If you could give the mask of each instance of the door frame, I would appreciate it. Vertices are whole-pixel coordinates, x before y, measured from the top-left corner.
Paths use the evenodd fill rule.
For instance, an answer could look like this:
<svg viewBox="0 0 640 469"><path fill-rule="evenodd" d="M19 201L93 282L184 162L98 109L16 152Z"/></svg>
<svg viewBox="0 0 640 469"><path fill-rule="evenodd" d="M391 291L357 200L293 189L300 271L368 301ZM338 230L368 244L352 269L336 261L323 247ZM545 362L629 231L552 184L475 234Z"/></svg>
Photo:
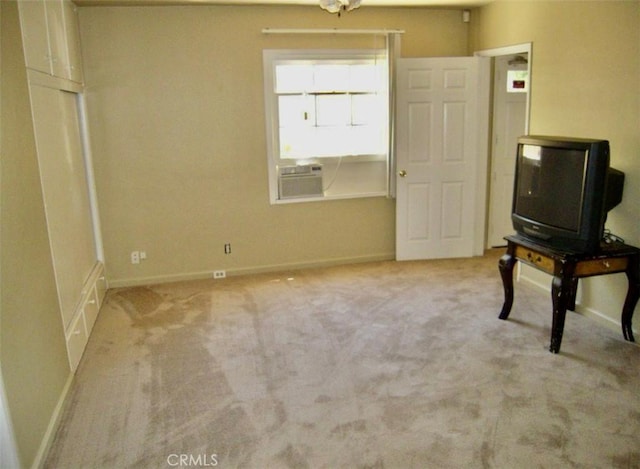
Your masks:
<svg viewBox="0 0 640 469"><path fill-rule="evenodd" d="M525 129L528 134L529 129L532 85L532 77L533 43L529 42L514 45L477 51L474 52L474 56L493 58L501 56L527 53L528 59L527 69L529 78L529 88L526 99L525 120ZM483 212L475 215L484 217L483 223L476 225L485 227L484 233L477 235L482 241L481 253L488 245L488 233L487 228L489 214L491 187L491 177L490 179L491 169L490 164L493 151L493 143L488 132L486 136L486 141L488 153L488 159L486 167L486 171L483 176L485 177L484 192L478 191L478 197L487 200ZM490 82L486 88L488 93L491 86Z"/></svg>

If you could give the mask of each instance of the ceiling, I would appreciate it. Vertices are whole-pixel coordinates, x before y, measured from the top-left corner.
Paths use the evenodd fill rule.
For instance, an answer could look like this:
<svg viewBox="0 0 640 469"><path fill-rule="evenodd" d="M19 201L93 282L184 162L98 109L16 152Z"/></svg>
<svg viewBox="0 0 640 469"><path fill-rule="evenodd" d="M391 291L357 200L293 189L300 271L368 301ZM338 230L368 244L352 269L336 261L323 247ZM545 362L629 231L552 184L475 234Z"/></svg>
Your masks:
<svg viewBox="0 0 640 469"><path fill-rule="evenodd" d="M91 6L102 5L108 6L119 5L185 5L189 4L196 5L215 4L238 5L318 5L318 0L73 0L78 5ZM481 6L492 2L494 0L362 0L362 7L372 6L397 7L426 7L471 8Z"/></svg>

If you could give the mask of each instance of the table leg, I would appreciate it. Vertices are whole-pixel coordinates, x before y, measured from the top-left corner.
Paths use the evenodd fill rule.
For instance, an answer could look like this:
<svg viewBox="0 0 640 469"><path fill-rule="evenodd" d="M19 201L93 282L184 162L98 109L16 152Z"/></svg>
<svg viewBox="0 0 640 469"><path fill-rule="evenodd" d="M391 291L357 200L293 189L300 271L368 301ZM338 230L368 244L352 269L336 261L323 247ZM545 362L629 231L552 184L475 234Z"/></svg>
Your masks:
<svg viewBox="0 0 640 469"><path fill-rule="evenodd" d="M508 252L499 259L499 268L503 284L505 299L499 318L505 320L508 318L512 307L514 295L513 286L513 269L517 259Z"/></svg>
<svg viewBox="0 0 640 469"><path fill-rule="evenodd" d="M622 316L621 320L623 333L625 340L635 342L632 330L632 317L637 303L640 296L640 259L636 256L630 256L626 273L628 280L628 289L623 308Z"/></svg>
<svg viewBox="0 0 640 469"><path fill-rule="evenodd" d="M561 344L567 308L571 300L572 288L572 283L571 278L567 278L558 276L554 276L552 283L552 293L553 313L552 322L551 341L549 350L553 353L559 353Z"/></svg>

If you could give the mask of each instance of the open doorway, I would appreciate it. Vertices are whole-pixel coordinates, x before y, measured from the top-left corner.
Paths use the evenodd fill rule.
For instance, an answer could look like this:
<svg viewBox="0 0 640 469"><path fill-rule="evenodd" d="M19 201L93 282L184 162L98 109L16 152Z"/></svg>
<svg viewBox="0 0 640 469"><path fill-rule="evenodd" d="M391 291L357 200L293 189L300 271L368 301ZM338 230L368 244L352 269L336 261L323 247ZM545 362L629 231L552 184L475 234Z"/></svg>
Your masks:
<svg viewBox="0 0 640 469"><path fill-rule="evenodd" d="M505 246L504 236L514 233L511 222L511 206L515 165L515 153L517 137L528 133L531 78L531 43L476 52L476 55L492 58L493 79L492 96L492 123L489 144L490 163L488 178L488 200L486 217L487 229L485 245L487 248Z"/></svg>

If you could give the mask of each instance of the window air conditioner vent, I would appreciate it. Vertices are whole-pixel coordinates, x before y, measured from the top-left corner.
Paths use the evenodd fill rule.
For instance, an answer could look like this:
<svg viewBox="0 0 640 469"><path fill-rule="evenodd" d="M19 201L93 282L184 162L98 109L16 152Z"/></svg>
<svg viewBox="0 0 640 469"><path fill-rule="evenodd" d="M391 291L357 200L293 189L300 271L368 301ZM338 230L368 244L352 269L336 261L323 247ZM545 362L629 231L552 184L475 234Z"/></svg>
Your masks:
<svg viewBox="0 0 640 469"><path fill-rule="evenodd" d="M284 166L278 168L278 181L279 199L285 199L315 197L323 197L322 164L310 164L308 165Z"/></svg>

